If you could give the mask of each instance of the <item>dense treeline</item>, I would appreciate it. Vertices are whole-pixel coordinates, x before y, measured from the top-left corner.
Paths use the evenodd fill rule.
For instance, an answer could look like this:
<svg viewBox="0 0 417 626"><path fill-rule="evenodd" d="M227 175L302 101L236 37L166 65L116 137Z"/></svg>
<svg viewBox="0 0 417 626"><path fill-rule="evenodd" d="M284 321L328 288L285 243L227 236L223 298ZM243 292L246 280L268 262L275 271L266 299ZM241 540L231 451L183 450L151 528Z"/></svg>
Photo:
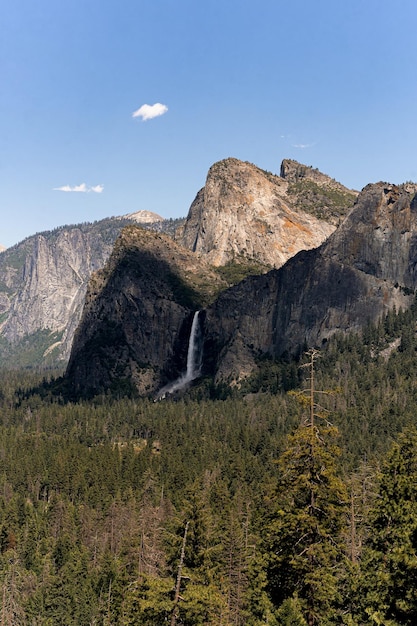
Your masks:
<svg viewBox="0 0 417 626"><path fill-rule="evenodd" d="M207 381L189 397L173 402L103 396L90 402L66 403L61 397L27 391L36 384L36 375L3 371L0 384L0 625L98 625L163 624L243 626L273 625L356 624L411 625L417 622L417 482L416 384L413 373L417 370L416 310L405 312L393 312L376 325L368 325L362 336L336 337L318 353L303 357L300 363L261 363L259 373L239 391L221 395L222 399L204 399Z"/></svg>

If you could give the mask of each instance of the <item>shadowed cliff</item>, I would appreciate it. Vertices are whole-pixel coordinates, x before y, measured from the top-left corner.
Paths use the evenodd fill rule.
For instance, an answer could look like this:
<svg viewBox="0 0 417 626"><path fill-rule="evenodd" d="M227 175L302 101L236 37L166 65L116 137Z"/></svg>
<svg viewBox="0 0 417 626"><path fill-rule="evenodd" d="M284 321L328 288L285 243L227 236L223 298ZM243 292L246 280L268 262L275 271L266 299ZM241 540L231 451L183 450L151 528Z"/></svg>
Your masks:
<svg viewBox="0 0 417 626"><path fill-rule="evenodd" d="M203 262L187 251L180 248L167 236L144 230L135 226L130 226L123 231L117 242L109 262L105 268L95 274L90 282L81 322L76 332L66 376L73 394L91 395L113 389L134 388L141 394L152 394L185 367L189 332L191 327L193 312L207 304L224 285L218 275Z"/></svg>
<svg viewBox="0 0 417 626"><path fill-rule="evenodd" d="M335 332L359 331L369 320L375 320L394 306L408 308L417 285L417 200L405 188L379 183L365 187L354 207L336 232L320 248L299 253L278 270L274 270L261 277L251 277L223 293L207 310L205 346L207 373L214 375L216 380L236 381L252 372L257 358L267 355L275 359L285 354L295 355L307 347L319 347Z"/></svg>

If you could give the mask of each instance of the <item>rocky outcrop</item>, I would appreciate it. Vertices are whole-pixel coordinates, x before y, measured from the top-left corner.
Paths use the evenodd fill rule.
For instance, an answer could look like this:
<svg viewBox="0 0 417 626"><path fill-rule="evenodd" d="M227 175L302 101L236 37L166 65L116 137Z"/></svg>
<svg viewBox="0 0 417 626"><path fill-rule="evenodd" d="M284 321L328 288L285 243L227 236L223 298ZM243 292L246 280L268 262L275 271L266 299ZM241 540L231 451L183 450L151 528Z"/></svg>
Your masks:
<svg viewBox="0 0 417 626"><path fill-rule="evenodd" d="M289 159L284 159L281 164L280 175L288 184L287 191L288 198L297 210L304 211L337 226L341 223L341 219L352 205L358 194L357 191L348 189L340 183L317 169Z"/></svg>
<svg viewBox="0 0 417 626"><path fill-rule="evenodd" d="M314 182L324 188L329 188L337 190L344 193L348 192L356 194L356 192L349 190L342 184L316 168L302 164L294 160L289 159L285 159L281 162L280 173L280 177L289 183L296 183L302 180L308 180Z"/></svg>
<svg viewBox="0 0 417 626"><path fill-rule="evenodd" d="M294 355L309 347L320 347L336 332L358 331L367 323L394 307L408 308L417 285L417 199L404 188L380 183L365 188L351 211L337 231L318 248L300 252L282 267L259 276L251 276L225 291L217 281L214 288L221 291L214 299L213 282L215 274L194 255L168 240L130 231L119 240L117 248L106 271L99 273L91 284L82 323L77 332L67 377L72 387L82 393L111 388L119 381L127 381L143 394L151 394L162 384L177 377L184 367L193 310L212 299L202 312L203 342L203 374L213 377L216 382L236 383L253 372L260 357L276 358ZM208 294L207 285L213 286Z"/></svg>
<svg viewBox="0 0 417 626"><path fill-rule="evenodd" d="M417 198L409 194L405 188L381 183L367 186L360 195L355 206L337 231L318 249L299 253L278 271L274 270L261 277L251 277L220 295L216 302L208 308L206 318L205 357L206 371L215 376L216 380L237 381L252 372L258 357L267 355L274 358L298 353L306 347L319 347L335 332L357 331L370 320L375 320L382 314L395 306L405 308L409 306L417 285Z"/></svg>
<svg viewBox="0 0 417 626"><path fill-rule="evenodd" d="M174 379L179 371L185 370L188 340L194 312L210 302L224 285L216 272L190 252L177 246L168 236L145 230L136 226L130 226L123 231L105 268L92 276L81 322L76 332L66 377L70 384L71 392L85 396L119 388L125 390L133 386L142 394L153 394L167 382Z"/></svg>
<svg viewBox="0 0 417 626"><path fill-rule="evenodd" d="M326 200L328 206L328 218L324 207L320 218L296 207L300 193L294 188L290 165L295 168L294 161L283 161L280 178L251 164L230 158L213 165L209 170L205 186L197 195L190 208L186 222L176 235L176 240L183 246L205 258L215 266L221 266L233 261L253 259L267 267L279 267L299 251L317 247L335 230L334 213L342 216L353 203L356 194L348 190L325 175L313 170L311 176L317 188L321 190L321 205ZM307 172L304 177L307 181L310 168L297 164L300 170ZM337 207L334 200L330 199L329 190L340 202L341 206ZM342 190L345 195L343 203L340 198Z"/></svg>

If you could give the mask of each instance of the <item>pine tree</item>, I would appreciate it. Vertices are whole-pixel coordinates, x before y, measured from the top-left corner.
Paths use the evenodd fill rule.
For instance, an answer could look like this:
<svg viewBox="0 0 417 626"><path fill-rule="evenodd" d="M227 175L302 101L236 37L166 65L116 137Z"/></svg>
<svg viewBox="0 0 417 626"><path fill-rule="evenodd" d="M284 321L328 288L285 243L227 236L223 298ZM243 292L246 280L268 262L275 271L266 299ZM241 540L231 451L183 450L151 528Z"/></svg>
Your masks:
<svg viewBox="0 0 417 626"><path fill-rule="evenodd" d="M363 558L363 588L361 596L365 598L364 612L370 617L371 623L413 625L417 624L417 430L411 429L405 431L390 451L382 476L376 505L370 515L370 532Z"/></svg>
<svg viewBox="0 0 417 626"><path fill-rule="evenodd" d="M276 497L276 507L273 518L267 530L266 546L268 561L268 588L273 604L283 612L285 602L288 609L288 600L298 598L308 626L318 623L322 624L335 615L338 599L338 584L345 556L344 536L348 498L346 488L337 474L336 461L340 453L336 440L338 433L336 428L327 422L323 425L318 422L323 420L317 410L314 385L314 362L317 354L312 351L310 363L310 383L308 398L309 416L289 439L287 448L278 461L280 475Z"/></svg>

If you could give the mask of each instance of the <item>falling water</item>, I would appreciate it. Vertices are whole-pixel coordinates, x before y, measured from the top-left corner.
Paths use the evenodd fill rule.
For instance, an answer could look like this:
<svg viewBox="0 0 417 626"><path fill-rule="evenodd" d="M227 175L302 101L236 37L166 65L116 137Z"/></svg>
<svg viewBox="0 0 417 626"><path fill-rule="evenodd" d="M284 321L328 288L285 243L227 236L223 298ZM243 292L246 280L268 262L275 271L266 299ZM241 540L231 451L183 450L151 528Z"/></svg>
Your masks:
<svg viewBox="0 0 417 626"><path fill-rule="evenodd" d="M200 311L196 311L193 318L190 334L187 357L186 371L179 378L162 388L159 392L156 399L159 400L163 399L167 396L186 387L191 382L200 376L202 364L202 354L199 343L200 328L199 321L199 315Z"/></svg>

